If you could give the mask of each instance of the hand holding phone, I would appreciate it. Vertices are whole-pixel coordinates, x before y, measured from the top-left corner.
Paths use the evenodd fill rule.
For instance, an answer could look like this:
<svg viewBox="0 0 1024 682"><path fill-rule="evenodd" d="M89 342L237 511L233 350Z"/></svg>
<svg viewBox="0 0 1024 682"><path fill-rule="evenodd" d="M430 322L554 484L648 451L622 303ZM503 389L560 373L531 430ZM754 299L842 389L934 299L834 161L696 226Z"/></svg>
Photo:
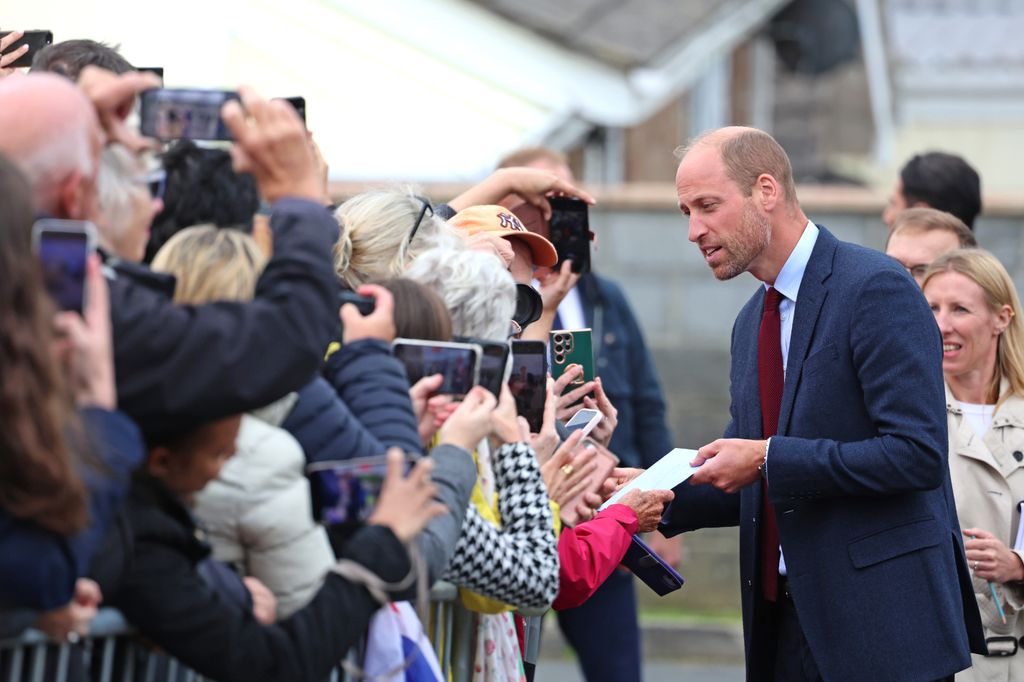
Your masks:
<svg viewBox="0 0 1024 682"><path fill-rule="evenodd" d="M580 518L579 508L588 494L596 494L601 488L607 478L617 465L619 461L618 457L592 440L582 440L582 450L591 453L591 460L594 464L593 468L586 477L576 494L569 498L560 508L560 516L564 523L573 526L584 520Z"/></svg>
<svg viewBox="0 0 1024 682"><path fill-rule="evenodd" d="M356 296L373 300L373 308L369 314L362 314L355 301L347 301L340 306L339 313L343 331L343 340L346 344L369 338L381 340L389 343L394 341L397 332L394 321L394 299L390 291L383 286L366 284L358 288ZM363 302L364 309L368 306Z"/></svg>
<svg viewBox="0 0 1024 682"><path fill-rule="evenodd" d="M53 32L46 30L30 30L28 31L0 31L0 75L8 75L2 72L9 69L30 67L36 53L53 43Z"/></svg>
<svg viewBox="0 0 1024 682"><path fill-rule="evenodd" d="M114 377L113 348L107 283L102 274L100 260L97 254L90 253L86 262L85 285L89 292L83 315L70 311L59 312L55 319L55 329L68 348L65 358L70 385L78 407L96 407L111 410L116 408L116 386Z"/></svg>

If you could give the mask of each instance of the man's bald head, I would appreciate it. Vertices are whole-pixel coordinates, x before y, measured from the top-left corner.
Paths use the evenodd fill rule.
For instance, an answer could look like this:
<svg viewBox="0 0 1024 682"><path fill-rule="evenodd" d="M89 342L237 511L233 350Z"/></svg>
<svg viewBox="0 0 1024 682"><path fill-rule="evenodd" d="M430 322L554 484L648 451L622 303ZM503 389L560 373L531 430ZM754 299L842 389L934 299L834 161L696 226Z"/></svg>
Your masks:
<svg viewBox="0 0 1024 682"><path fill-rule="evenodd" d="M795 206L797 202L795 183L789 158L785 151L770 134L755 128L736 126L730 126L709 131L695 138L687 145L676 150L677 156L682 159L693 149L705 145L717 148L728 177L735 182L745 196L749 196L758 177L763 174L771 175L781 185L787 205Z"/></svg>
<svg viewBox="0 0 1024 682"><path fill-rule="evenodd" d="M95 206L95 175L102 143L102 134L93 106L81 91L65 78L54 74L40 73L6 78L0 82L0 151L13 160L25 174L32 186L36 211L58 217L89 219Z"/></svg>

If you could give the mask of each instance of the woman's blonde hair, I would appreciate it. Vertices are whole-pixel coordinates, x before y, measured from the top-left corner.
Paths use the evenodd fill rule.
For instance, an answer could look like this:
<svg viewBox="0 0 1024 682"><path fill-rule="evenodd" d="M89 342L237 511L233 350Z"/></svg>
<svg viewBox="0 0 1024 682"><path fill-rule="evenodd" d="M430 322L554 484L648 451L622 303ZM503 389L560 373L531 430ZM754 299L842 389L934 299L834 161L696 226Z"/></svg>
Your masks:
<svg viewBox="0 0 1024 682"><path fill-rule="evenodd" d="M177 280L174 297L175 303L196 305L213 301L248 301L254 297L257 281L267 262L267 257L251 236L235 229L220 228L210 225L201 225L184 229L177 233L160 248L152 263L152 269L174 275Z"/></svg>
<svg viewBox="0 0 1024 682"><path fill-rule="evenodd" d="M361 193L347 200L336 209L334 215L339 225L339 238L333 249L335 271L340 281L352 289L374 280L386 280L403 275L406 267L422 252L440 246L462 248L462 240L450 226L434 213L428 201L407 188L374 190Z"/></svg>
<svg viewBox="0 0 1024 682"><path fill-rule="evenodd" d="M998 405L1011 395L1024 396L1024 323L1021 318L1021 305L1013 282L1003 265L994 255L984 249L970 248L955 250L942 255L930 264L923 278L921 288L925 289L930 279L944 272L956 272L977 283L984 293L989 307L995 312L1008 305L1011 311L1011 318L1007 327L997 340L996 370L990 382L988 393L989 399ZM1002 395L998 394L1003 377L1009 382L1008 391Z"/></svg>

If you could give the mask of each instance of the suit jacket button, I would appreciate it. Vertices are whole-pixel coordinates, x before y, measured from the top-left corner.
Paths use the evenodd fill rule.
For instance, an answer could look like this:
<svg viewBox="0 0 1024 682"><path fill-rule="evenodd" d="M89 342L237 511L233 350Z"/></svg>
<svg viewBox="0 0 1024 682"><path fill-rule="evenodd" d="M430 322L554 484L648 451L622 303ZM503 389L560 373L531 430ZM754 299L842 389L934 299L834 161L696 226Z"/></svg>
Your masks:
<svg viewBox="0 0 1024 682"><path fill-rule="evenodd" d="M1024 453L1023 453L1019 450L1013 452L1013 456L1015 460L1019 462L1023 460L1024 460Z"/></svg>
<svg viewBox="0 0 1024 682"><path fill-rule="evenodd" d="M752 580L748 579L747 582L747 589L752 588ZM1024 638L1021 639L1024 640Z"/></svg>

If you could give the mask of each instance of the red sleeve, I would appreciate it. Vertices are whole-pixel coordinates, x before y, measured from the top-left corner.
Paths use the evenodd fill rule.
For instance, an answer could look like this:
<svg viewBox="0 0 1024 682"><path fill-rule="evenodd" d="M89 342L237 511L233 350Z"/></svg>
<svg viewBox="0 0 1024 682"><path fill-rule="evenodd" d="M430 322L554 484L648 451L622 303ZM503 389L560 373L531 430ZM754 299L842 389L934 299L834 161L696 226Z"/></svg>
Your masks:
<svg viewBox="0 0 1024 682"><path fill-rule="evenodd" d="M594 519L580 524L573 528L565 528L559 537L558 552L560 562L559 591L552 605L554 609L561 610L576 607L586 601L611 574L621 562L638 527L638 520L635 512L626 505L615 504L600 512Z"/></svg>

